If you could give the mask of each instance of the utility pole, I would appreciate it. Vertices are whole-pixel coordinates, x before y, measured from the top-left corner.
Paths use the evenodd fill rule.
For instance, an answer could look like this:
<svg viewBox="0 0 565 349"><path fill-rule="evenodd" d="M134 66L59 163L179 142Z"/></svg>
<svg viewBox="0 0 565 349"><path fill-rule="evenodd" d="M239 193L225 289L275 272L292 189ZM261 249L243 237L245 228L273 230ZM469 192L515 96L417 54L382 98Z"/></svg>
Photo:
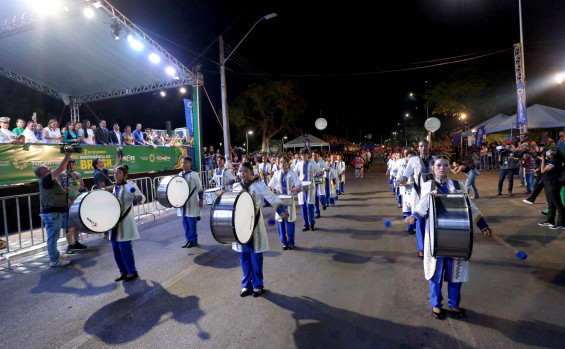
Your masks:
<svg viewBox="0 0 565 349"><path fill-rule="evenodd" d="M231 159L231 152L230 148L231 144L229 128L228 114L227 105L227 95L225 75L224 43L223 38L221 35L219 38L220 56L221 89L222 109L223 138L224 142L224 153L227 159Z"/></svg>

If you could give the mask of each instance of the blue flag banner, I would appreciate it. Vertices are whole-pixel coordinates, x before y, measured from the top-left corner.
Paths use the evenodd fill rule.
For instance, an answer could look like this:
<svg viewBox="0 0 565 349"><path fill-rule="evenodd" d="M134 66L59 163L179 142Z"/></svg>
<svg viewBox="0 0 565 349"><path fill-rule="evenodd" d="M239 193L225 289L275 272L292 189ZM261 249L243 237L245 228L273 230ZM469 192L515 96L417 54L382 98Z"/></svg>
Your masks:
<svg viewBox="0 0 565 349"><path fill-rule="evenodd" d="M186 126L189 130L190 136L194 137L193 115L193 105L192 100L188 99L183 99L184 103L185 110Z"/></svg>
<svg viewBox="0 0 565 349"><path fill-rule="evenodd" d="M527 125L527 115L526 108L525 91L524 86L522 83L518 83L517 86L517 109L516 124L519 125Z"/></svg>
<svg viewBox="0 0 565 349"><path fill-rule="evenodd" d="M485 126L482 126L477 129L475 137L475 148L479 149L481 146L483 139Z"/></svg>

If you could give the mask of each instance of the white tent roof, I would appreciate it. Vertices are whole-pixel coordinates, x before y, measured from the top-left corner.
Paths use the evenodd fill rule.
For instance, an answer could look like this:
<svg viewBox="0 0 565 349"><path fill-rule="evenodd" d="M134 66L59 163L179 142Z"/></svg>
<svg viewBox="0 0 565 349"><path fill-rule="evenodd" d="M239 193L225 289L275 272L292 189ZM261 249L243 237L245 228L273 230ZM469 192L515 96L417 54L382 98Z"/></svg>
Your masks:
<svg viewBox="0 0 565 349"><path fill-rule="evenodd" d="M305 147L305 143L304 141L306 137L310 142L310 147L320 147L327 146L331 145L327 142L321 139L309 134L305 134L307 135L300 136L288 142L284 143L284 148L300 148Z"/></svg>
<svg viewBox="0 0 565 349"><path fill-rule="evenodd" d="M527 108L528 129L541 129L565 127L565 110L550 107L536 104ZM516 114L515 114L504 119L503 122L494 125L489 129L485 129L486 133L493 133L517 128L516 123Z"/></svg>

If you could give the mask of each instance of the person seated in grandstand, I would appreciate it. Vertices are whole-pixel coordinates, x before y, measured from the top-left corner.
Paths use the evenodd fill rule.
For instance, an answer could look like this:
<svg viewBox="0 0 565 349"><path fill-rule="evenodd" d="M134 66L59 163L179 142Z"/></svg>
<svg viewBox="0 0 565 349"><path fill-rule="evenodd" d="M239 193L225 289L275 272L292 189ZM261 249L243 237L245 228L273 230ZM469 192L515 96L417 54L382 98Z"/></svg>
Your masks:
<svg viewBox="0 0 565 349"><path fill-rule="evenodd" d="M25 120L18 118L16 121L16 123L17 127L12 130L16 135L22 135L26 125L26 124Z"/></svg>
<svg viewBox="0 0 565 349"><path fill-rule="evenodd" d="M136 131L135 129L132 133L134 137L134 145L139 146L147 145L146 144L143 134L142 127L142 126L139 122L136 126Z"/></svg>
<svg viewBox="0 0 565 349"><path fill-rule="evenodd" d="M131 131L131 125L130 127L129 125L125 127L125 130L123 134L123 141L124 145L130 146L134 146L135 145L134 141L134 137Z"/></svg>
<svg viewBox="0 0 565 349"><path fill-rule="evenodd" d="M68 144L77 144L81 141L80 140L78 136L78 132L75 129L75 124L73 121L69 121L66 125L66 129L63 134L63 143Z"/></svg>
<svg viewBox="0 0 565 349"><path fill-rule="evenodd" d="M102 145L106 146L111 144L111 139L110 132L106 127L106 121L104 120L100 120L99 125L100 127L94 129L95 141L97 145Z"/></svg>
<svg viewBox="0 0 565 349"><path fill-rule="evenodd" d="M46 141L43 135L43 129L42 124L36 122L36 128L35 132L34 132L39 142L43 143L47 142Z"/></svg>
<svg viewBox="0 0 565 349"><path fill-rule="evenodd" d="M9 130L9 126L10 118L8 117L0 117L0 143L17 143L16 137L17 135L13 132Z"/></svg>
<svg viewBox="0 0 565 349"><path fill-rule="evenodd" d="M34 132L36 129L36 123L31 120L27 122L27 127L24 129L23 134L25 138L25 142L28 143L39 143L39 141L36 136Z"/></svg>

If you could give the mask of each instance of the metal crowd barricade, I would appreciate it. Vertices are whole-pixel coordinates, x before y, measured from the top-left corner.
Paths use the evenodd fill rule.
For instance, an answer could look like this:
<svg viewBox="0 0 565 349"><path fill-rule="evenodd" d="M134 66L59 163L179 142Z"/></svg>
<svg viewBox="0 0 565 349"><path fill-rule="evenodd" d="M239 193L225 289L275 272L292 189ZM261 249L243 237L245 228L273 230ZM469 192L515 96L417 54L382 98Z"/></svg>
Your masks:
<svg viewBox="0 0 565 349"><path fill-rule="evenodd" d="M154 189L153 180L149 177L142 177L140 178L130 179L130 181L134 182L144 195L146 199L143 204L135 205L133 206L133 210L135 218L138 222L142 220L142 218L146 217L150 215L154 218L152 219L155 220L155 214L151 212L151 208L153 205L153 201L156 201L156 192Z"/></svg>
<svg viewBox="0 0 565 349"><path fill-rule="evenodd" d="M2 212L3 227L4 232L2 235L7 245L5 251L0 251L0 257L4 257L4 254L9 254L15 251L41 244L46 242L45 228L41 223L39 217L36 217L36 223L34 228L32 209L33 210L32 199L37 206L39 202L39 193L31 193L4 197L0 197ZM10 230L16 231L8 226L8 217L16 219L17 232L10 234ZM22 205L28 214L22 217ZM23 225L22 218L27 219L27 224ZM9 269L11 266L9 257L6 257L8 262ZM39 237L35 235L42 233Z"/></svg>

